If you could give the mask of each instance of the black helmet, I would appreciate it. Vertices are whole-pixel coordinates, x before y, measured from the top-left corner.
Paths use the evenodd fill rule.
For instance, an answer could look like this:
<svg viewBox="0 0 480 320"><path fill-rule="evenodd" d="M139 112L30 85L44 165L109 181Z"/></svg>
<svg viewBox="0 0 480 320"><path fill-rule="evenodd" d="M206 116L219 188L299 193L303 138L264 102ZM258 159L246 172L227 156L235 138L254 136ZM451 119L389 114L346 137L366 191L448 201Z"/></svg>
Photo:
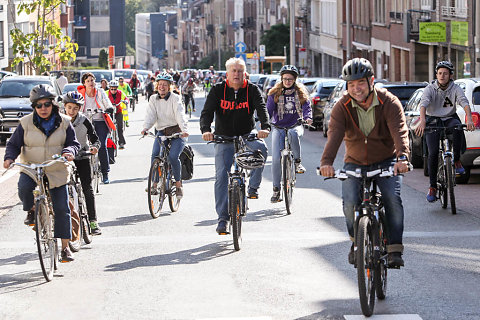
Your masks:
<svg viewBox="0 0 480 320"><path fill-rule="evenodd" d="M51 86L47 84L39 84L32 88L30 92L30 100L33 104L39 100L44 98L48 98L53 100L57 97L57 93L56 93L54 88Z"/></svg>
<svg viewBox="0 0 480 320"><path fill-rule="evenodd" d="M85 101L83 95L76 91L71 91L62 96L62 100L65 104L68 103L73 103L78 105L81 107L84 105Z"/></svg>
<svg viewBox="0 0 480 320"><path fill-rule="evenodd" d="M292 65L285 65L281 68L280 73L280 75L287 73L294 75L296 77L298 77L299 72L296 66Z"/></svg>
<svg viewBox="0 0 480 320"><path fill-rule="evenodd" d="M435 69L435 73L437 73L440 68L445 68L449 69L451 75L454 71L454 67L452 63L448 61L441 61L436 65Z"/></svg>
<svg viewBox="0 0 480 320"><path fill-rule="evenodd" d="M265 159L263 155L260 150L252 150L254 151L247 150L236 155L236 159L239 166L245 169L251 170L263 167L265 162Z"/></svg>
<svg viewBox="0 0 480 320"><path fill-rule="evenodd" d="M368 78L374 75L373 68L371 64L367 59L363 58L355 58L350 60L343 66L342 73L342 80L348 81L357 80L363 78Z"/></svg>

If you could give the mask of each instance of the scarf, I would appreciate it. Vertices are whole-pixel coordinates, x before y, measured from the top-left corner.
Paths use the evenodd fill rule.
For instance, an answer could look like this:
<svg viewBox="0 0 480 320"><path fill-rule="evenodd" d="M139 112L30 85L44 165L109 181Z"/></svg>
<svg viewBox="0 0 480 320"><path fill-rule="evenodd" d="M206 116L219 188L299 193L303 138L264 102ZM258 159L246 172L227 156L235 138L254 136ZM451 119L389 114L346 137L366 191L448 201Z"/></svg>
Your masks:
<svg viewBox="0 0 480 320"><path fill-rule="evenodd" d="M56 114L52 112L51 116L47 119L42 118L37 114L35 112L35 117L37 117L38 122L43 129L46 136L49 137L52 132L54 131L55 127Z"/></svg>
<svg viewBox="0 0 480 320"><path fill-rule="evenodd" d="M282 120L283 118L284 113L285 109L285 96L291 95L291 94L295 93L295 107L298 114L301 119L303 118L302 113L302 108L297 90L293 87L291 88L282 90L282 94L279 97L277 105L278 114L279 120Z"/></svg>

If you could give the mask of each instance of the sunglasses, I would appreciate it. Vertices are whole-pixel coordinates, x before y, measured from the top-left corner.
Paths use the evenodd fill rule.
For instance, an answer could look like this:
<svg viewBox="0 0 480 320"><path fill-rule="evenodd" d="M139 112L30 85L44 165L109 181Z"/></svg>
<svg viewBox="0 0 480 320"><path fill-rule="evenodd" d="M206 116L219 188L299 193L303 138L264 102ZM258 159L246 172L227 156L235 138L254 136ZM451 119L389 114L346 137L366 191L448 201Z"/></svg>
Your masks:
<svg viewBox="0 0 480 320"><path fill-rule="evenodd" d="M54 104L51 102L47 102L43 103L44 104L40 103L35 106L36 109L41 109L43 107L48 108L52 106Z"/></svg>
<svg viewBox="0 0 480 320"><path fill-rule="evenodd" d="M111 90L117 90L117 88L113 88L112 86Z"/></svg>

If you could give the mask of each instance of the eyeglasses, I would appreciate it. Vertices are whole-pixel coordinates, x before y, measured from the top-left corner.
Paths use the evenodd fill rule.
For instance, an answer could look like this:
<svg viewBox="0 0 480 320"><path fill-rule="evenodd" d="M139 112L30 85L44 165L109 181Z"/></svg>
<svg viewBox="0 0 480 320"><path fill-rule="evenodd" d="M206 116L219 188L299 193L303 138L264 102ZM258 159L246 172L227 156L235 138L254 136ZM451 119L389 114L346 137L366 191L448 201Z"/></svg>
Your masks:
<svg viewBox="0 0 480 320"><path fill-rule="evenodd" d="M51 102L47 102L43 103L44 104L40 103L35 106L36 109L41 109L43 107L48 108L52 106L54 104Z"/></svg>
<svg viewBox="0 0 480 320"><path fill-rule="evenodd" d="M109 90L117 90L117 88L112 88Z"/></svg>
<svg viewBox="0 0 480 320"><path fill-rule="evenodd" d="M288 82L292 82L295 81L295 78L282 78L282 81Z"/></svg>

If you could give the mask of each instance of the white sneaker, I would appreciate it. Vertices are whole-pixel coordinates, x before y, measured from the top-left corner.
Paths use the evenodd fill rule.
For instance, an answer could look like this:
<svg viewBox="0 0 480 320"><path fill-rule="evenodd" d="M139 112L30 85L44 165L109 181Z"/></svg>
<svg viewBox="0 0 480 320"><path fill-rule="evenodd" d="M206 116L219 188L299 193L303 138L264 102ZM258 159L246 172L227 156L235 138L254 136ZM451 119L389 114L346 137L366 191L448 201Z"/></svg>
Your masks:
<svg viewBox="0 0 480 320"><path fill-rule="evenodd" d="M296 162L295 165L295 169L297 174L302 174L306 172L306 171L305 167L300 163L302 162Z"/></svg>

